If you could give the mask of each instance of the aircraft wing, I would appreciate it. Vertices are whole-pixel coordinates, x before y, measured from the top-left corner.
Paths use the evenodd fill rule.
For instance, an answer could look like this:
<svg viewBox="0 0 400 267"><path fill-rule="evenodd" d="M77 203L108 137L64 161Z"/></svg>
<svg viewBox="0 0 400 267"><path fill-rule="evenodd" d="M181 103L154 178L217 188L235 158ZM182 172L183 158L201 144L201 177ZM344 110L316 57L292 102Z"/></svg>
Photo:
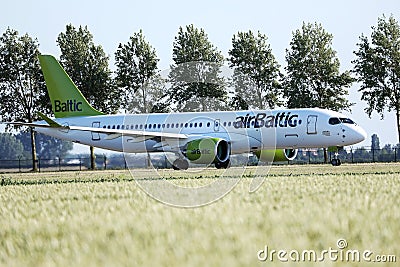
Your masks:
<svg viewBox="0 0 400 267"><path fill-rule="evenodd" d="M105 134L109 135L105 138L109 140L117 138L123 135L126 136L131 136L137 138L142 141L148 139L155 137L159 137L169 139L186 139L189 137L185 134L162 132L140 131L134 130L130 130L110 129L100 128L81 126L71 126L53 125L33 123L17 122L6 122L6 124L21 126L37 127L57 129L62 130L67 130L65 131L71 130L92 132Z"/></svg>

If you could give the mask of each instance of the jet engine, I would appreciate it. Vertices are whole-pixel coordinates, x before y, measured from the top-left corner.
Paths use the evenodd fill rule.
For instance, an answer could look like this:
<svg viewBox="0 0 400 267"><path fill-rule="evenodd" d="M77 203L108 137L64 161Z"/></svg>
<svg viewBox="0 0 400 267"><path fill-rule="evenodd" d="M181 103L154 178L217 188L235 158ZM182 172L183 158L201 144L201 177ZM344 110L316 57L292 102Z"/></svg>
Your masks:
<svg viewBox="0 0 400 267"><path fill-rule="evenodd" d="M226 140L218 138L202 138L204 139L199 139L188 142L186 148L186 157L192 162L196 164L210 164L214 163L217 165L229 162L230 155L231 153L231 149L230 145Z"/></svg>
<svg viewBox="0 0 400 267"><path fill-rule="evenodd" d="M276 150L260 150L255 152L255 154L258 158L260 161L271 162L271 161L275 162L284 161L290 161L294 159L297 155L298 150L296 149L278 149Z"/></svg>

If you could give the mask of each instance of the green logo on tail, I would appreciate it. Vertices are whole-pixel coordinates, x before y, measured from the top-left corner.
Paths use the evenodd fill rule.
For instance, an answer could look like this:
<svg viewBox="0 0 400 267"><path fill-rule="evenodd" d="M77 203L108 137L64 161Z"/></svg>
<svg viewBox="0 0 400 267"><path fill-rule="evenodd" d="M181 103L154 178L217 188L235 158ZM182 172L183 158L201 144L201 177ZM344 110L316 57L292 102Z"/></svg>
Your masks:
<svg viewBox="0 0 400 267"><path fill-rule="evenodd" d="M40 55L39 60L46 83L46 84L53 108L53 111L56 118L82 116L90 116L103 115L103 113L93 108L75 85L68 75L54 57L49 55Z"/></svg>

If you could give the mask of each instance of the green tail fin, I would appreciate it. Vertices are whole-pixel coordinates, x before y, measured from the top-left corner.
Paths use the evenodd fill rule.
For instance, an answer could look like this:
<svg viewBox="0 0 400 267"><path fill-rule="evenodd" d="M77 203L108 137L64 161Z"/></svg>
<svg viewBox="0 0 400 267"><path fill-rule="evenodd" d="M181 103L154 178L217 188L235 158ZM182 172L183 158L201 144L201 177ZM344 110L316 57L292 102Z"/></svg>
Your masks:
<svg viewBox="0 0 400 267"><path fill-rule="evenodd" d="M46 83L52 105L52 109L56 118L82 116L88 116L103 115L103 113L93 108L88 102L55 58L49 55L39 55L39 60Z"/></svg>

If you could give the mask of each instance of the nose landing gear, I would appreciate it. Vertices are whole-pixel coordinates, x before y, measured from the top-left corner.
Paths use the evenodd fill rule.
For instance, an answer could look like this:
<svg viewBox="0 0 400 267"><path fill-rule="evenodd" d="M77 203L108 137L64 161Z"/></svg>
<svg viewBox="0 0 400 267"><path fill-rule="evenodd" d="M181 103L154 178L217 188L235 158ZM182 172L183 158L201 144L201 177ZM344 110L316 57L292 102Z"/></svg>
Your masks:
<svg viewBox="0 0 400 267"><path fill-rule="evenodd" d="M340 148L341 147L330 147L329 146L328 151L333 152L334 152L333 160L332 158L331 161L332 166L339 166L341 165L341 161L338 157L338 152Z"/></svg>
<svg viewBox="0 0 400 267"><path fill-rule="evenodd" d="M336 158L333 158L331 161L332 166L340 166L341 164L341 163L340 159Z"/></svg>

